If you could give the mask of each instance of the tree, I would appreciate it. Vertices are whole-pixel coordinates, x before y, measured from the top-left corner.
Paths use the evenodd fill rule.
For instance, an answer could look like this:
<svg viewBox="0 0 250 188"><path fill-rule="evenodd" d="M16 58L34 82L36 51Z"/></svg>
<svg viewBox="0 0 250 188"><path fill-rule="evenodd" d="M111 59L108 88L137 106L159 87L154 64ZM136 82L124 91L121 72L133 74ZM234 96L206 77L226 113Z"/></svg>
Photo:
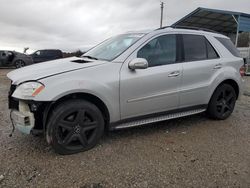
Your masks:
<svg viewBox="0 0 250 188"><path fill-rule="evenodd" d="M238 45L238 47L250 47L249 45L250 41L250 33L248 32L243 32L239 34Z"/></svg>

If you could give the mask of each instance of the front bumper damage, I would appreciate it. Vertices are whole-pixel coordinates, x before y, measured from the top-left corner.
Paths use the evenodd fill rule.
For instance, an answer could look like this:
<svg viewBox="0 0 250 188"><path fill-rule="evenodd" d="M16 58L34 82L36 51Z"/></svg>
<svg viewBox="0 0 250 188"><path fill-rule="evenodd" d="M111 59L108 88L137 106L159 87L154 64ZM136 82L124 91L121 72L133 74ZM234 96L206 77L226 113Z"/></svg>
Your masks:
<svg viewBox="0 0 250 188"><path fill-rule="evenodd" d="M21 132L27 134L39 135L43 133L44 133L45 122L47 118L50 105L50 102L43 101L43 102L28 100L23 100L12 97L12 95L16 88L16 85L11 85L9 92L8 98L10 113L10 117L12 122L13 128L12 134L15 128Z"/></svg>
<svg viewBox="0 0 250 188"><path fill-rule="evenodd" d="M35 125L35 120L34 115L31 111L30 113L29 105L22 101L19 101L18 110L14 109L15 110L11 110L11 115L10 113L11 120L16 129L17 129L21 132L26 134L30 134Z"/></svg>

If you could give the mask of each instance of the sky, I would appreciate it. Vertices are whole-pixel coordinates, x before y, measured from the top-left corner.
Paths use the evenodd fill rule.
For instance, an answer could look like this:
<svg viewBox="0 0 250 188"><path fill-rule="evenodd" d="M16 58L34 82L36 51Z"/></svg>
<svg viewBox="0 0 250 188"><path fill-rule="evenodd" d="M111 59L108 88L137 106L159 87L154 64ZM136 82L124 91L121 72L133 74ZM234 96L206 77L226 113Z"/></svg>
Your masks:
<svg viewBox="0 0 250 188"><path fill-rule="evenodd" d="M85 50L114 35L120 34L129 31L149 29L155 29L159 27L160 21L160 0L97 0L7 0L0 0L0 50L14 50L22 52L24 47L29 47L28 53L41 49L48 49L56 48L68 52L79 50ZM163 25L170 25L198 7L210 8L237 11L250 13L250 0L162 0L165 4Z"/></svg>

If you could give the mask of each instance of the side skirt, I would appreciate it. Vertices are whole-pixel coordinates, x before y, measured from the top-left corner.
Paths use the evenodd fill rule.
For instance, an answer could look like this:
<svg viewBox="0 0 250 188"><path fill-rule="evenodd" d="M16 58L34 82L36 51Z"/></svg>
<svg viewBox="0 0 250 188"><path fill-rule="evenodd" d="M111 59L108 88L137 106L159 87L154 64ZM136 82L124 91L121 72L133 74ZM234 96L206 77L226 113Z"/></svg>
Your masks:
<svg viewBox="0 0 250 188"><path fill-rule="evenodd" d="M188 108L187 108L176 110L161 113L153 114L149 115L140 117L135 119L136 118L124 120L110 124L110 130L116 130L125 128L134 127L147 124L163 121L178 118L188 116L204 112L207 108L207 105L199 105L199 106Z"/></svg>

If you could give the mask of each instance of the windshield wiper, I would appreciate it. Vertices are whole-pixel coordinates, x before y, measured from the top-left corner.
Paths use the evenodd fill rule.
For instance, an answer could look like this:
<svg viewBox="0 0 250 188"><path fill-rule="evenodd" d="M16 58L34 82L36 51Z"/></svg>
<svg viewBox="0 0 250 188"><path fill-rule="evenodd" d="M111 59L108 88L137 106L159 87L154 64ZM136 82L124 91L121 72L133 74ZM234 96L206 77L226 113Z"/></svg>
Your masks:
<svg viewBox="0 0 250 188"><path fill-rule="evenodd" d="M82 56L80 57L85 57L89 59L98 60L98 58L86 55L87 56Z"/></svg>

